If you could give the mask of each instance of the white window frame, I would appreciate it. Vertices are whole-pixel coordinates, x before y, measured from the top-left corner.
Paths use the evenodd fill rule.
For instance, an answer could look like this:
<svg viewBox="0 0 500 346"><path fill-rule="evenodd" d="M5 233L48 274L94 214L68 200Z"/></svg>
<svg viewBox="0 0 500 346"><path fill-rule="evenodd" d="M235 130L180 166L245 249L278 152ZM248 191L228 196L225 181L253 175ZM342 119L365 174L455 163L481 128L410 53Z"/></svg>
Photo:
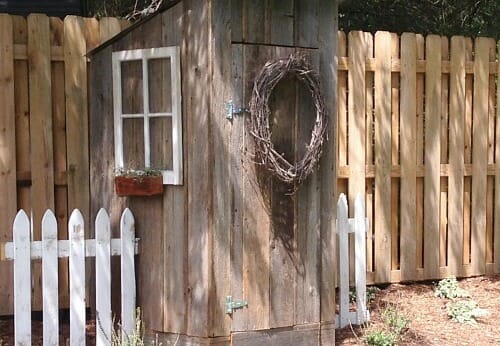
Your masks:
<svg viewBox="0 0 500 346"><path fill-rule="evenodd" d="M162 170L163 180L163 184L182 185L183 181L182 119L181 87L180 66L180 47L176 46L166 47L120 51L112 52L113 85L114 125L115 157L115 168L118 169L124 168L123 141L123 119L130 118L142 118L144 121L144 155L145 159L144 168L150 168L150 132L149 119L153 117L171 117L172 121L172 159L173 163L172 170ZM151 113L149 107L149 86L148 59L170 58L171 78L172 108L171 112ZM122 87L121 64L124 61L142 61L142 81L143 113L133 114L124 114L122 110Z"/></svg>

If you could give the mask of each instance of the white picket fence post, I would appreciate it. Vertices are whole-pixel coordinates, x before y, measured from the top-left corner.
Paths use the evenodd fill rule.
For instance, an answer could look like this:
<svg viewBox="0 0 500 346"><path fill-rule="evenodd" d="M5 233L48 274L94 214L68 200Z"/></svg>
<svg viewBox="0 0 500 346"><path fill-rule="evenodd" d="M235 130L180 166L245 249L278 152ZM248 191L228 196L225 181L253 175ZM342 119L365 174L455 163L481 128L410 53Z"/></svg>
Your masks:
<svg viewBox="0 0 500 346"><path fill-rule="evenodd" d="M69 240L57 240L57 221L52 211L47 210L42 219L42 241L30 241L30 220L24 211L19 211L13 223L13 242L5 243L5 259L14 261L14 309L15 345L31 345L31 259L42 259L43 321L43 345L59 345L59 325L58 258L69 257L70 295L70 345L85 345L86 310L85 293L85 257L96 257L96 345L110 345L112 336L111 285L111 255L121 255L121 269L122 313L121 318L122 338L125 338L134 331L136 301L135 290L135 272L134 255L138 252L133 215L128 208L123 212L120 225L121 239L110 239L110 220L105 210L101 209L96 218L95 225L96 239L84 239L84 220L80 211L74 209L68 224Z"/></svg>
<svg viewBox="0 0 500 346"><path fill-rule="evenodd" d="M339 314L336 319L336 328L342 328L350 324L354 324L358 325L369 321L369 312L366 305L366 233L369 227L368 220L365 216L365 211L362 197L358 195L355 200L355 216L352 220L348 216L348 207L346 195L341 194L339 198L337 210L337 222L339 265ZM356 301L356 311L350 311L349 304L349 280L350 276L349 269L349 233L354 233L355 249L355 279Z"/></svg>

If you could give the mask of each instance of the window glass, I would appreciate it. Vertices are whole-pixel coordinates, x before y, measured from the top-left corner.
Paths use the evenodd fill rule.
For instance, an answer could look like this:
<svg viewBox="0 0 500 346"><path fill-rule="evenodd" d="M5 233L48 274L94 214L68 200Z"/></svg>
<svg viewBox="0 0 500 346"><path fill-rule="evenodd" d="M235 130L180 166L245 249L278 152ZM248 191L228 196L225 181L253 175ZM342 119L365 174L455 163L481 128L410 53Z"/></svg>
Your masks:
<svg viewBox="0 0 500 346"><path fill-rule="evenodd" d="M144 122L143 118L123 118L123 138L126 138L123 142L124 168L137 170L140 169L144 169L145 164L144 141Z"/></svg>
<svg viewBox="0 0 500 346"><path fill-rule="evenodd" d="M173 170L173 156L172 133L172 118L168 116L166 117L152 117L149 119L150 127L150 143L151 167L164 170Z"/></svg>
<svg viewBox="0 0 500 346"><path fill-rule="evenodd" d="M160 59L152 59L148 60L149 96L149 109L150 113L172 113L172 99L171 76L170 58L162 58Z"/></svg>
<svg viewBox="0 0 500 346"><path fill-rule="evenodd" d="M122 114L134 114L143 113L143 91L142 68L142 63L141 59L136 61L122 61L121 64L122 109Z"/></svg>

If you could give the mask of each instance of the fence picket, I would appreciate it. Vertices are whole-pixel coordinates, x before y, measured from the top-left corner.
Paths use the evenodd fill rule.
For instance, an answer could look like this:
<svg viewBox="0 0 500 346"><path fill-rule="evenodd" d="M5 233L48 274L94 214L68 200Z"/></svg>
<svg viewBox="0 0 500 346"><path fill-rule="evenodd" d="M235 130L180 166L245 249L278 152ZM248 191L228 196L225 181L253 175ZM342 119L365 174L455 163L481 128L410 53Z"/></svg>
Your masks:
<svg viewBox="0 0 500 346"><path fill-rule="evenodd" d="M15 345L31 345L31 271L30 248L30 224L27 214L22 210L18 212L14 221L13 230L14 254L15 258L14 265L14 307Z"/></svg>
<svg viewBox="0 0 500 346"><path fill-rule="evenodd" d="M57 221L54 214L51 210L47 210L42 219L42 257L43 255L42 268L43 312L43 346L58 345L59 329L59 324L58 315L59 311L58 280L58 252L57 229Z"/></svg>
<svg viewBox="0 0 500 346"><path fill-rule="evenodd" d="M355 225L354 234L355 242L355 268L356 296L358 322L360 324L367 321L366 292L366 225L365 210L363 200L360 194L357 194L355 201L355 220L354 218Z"/></svg>
<svg viewBox="0 0 500 346"><path fill-rule="evenodd" d="M78 210L74 210L71 215L69 222L68 228L70 244L69 262L70 272L70 323L70 345L85 345L85 326L86 322L85 317L85 254L84 231L84 223L82 213Z"/></svg>
<svg viewBox="0 0 500 346"><path fill-rule="evenodd" d="M104 345L108 345L111 337L112 320L111 305L111 264L110 257L111 253L110 238L110 222L108 214L104 209L100 209L95 220L96 244L96 292L100 292L96 296L96 342L97 346Z"/></svg>
<svg viewBox="0 0 500 346"><path fill-rule="evenodd" d="M338 244L339 258L339 314L339 322L341 326L349 324L349 265L348 261L349 257L348 246L348 232L349 228L348 219L348 209L347 200L345 194L341 194L338 201L337 214L337 230L339 238Z"/></svg>
<svg viewBox="0 0 500 346"><path fill-rule="evenodd" d="M136 293L134 288L136 284L135 281L134 258L135 248L135 223L134 218L130 210L127 207L122 214L120 222L121 254L121 278L122 282L121 291L121 309L122 317L121 321L122 327L122 340L124 340L133 333L135 325L135 321Z"/></svg>

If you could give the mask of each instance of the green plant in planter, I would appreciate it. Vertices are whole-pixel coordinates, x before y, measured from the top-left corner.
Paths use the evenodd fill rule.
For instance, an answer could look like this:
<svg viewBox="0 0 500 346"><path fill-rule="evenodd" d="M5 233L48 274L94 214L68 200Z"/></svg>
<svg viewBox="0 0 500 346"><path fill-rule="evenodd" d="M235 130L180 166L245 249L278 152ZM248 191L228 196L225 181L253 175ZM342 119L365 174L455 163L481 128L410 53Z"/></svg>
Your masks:
<svg viewBox="0 0 500 346"><path fill-rule="evenodd" d="M137 177L156 176L162 176L162 174L161 170L155 169L154 168L136 169L119 168L115 170L115 175L118 176Z"/></svg>

